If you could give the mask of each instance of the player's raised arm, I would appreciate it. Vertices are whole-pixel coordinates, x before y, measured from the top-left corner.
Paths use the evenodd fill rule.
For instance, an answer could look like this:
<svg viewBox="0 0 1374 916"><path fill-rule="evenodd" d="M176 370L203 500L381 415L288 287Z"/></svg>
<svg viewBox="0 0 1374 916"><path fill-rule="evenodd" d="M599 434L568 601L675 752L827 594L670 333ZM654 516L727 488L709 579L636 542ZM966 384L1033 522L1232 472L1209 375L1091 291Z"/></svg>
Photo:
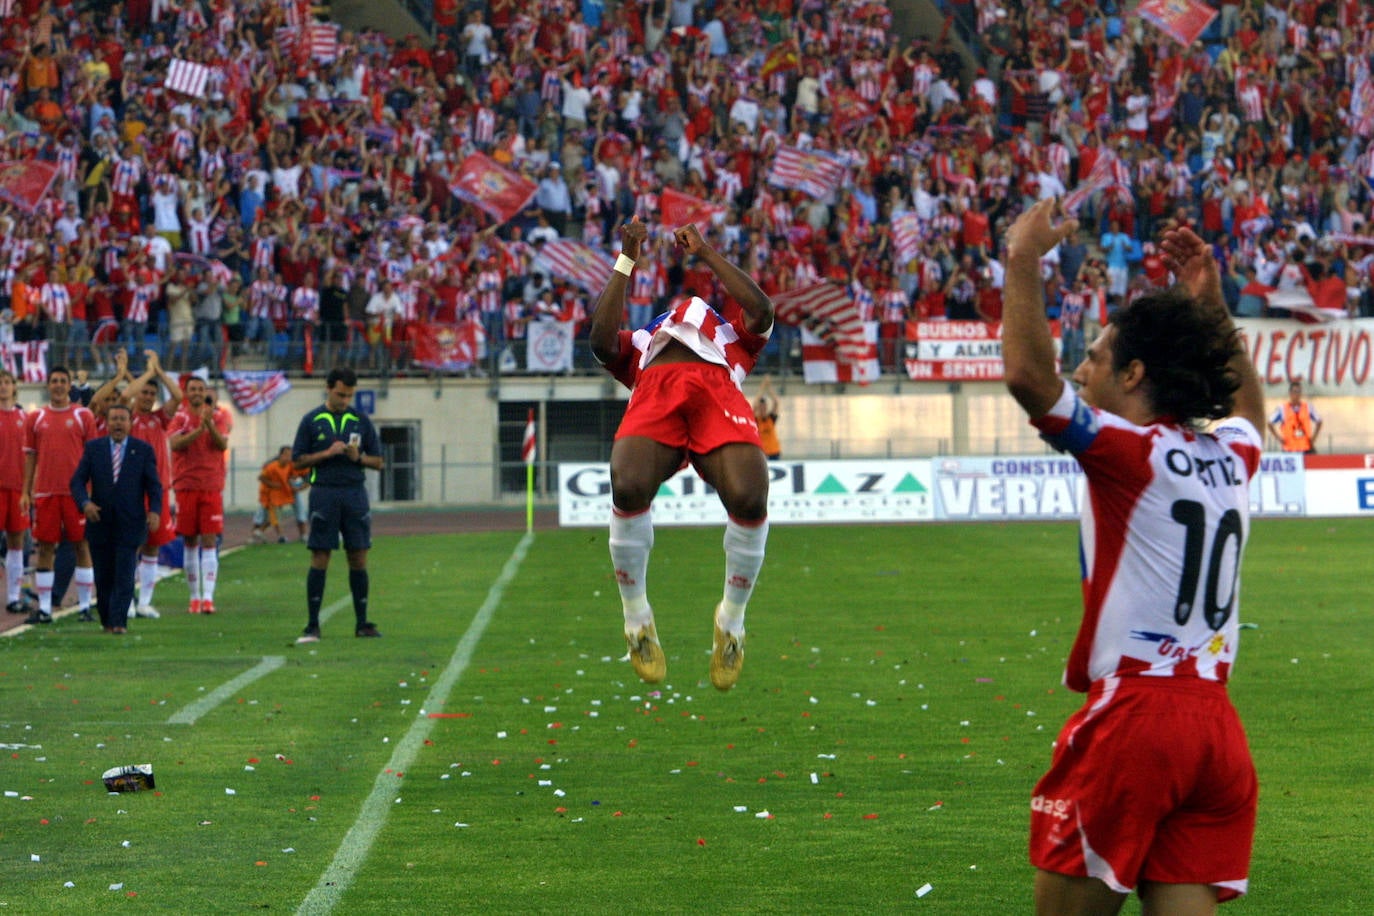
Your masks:
<svg viewBox="0 0 1374 916"><path fill-rule="evenodd" d="M675 238L689 253L702 259L722 283L726 291L744 309L748 330L755 334L765 334L772 326L774 318L772 302L748 274L707 244L694 223L674 230Z"/></svg>
<svg viewBox="0 0 1374 916"><path fill-rule="evenodd" d="M619 333L625 313L625 294L634 265L639 256L641 246L647 235L647 227L637 215L621 227L622 250L613 270L594 307L589 332L589 342L594 356L603 366L612 363L619 354Z"/></svg>
<svg viewBox="0 0 1374 916"><path fill-rule="evenodd" d="M1046 319L1039 260L1062 240L1077 230L1078 222L1070 218L1054 223L1056 201L1048 199L1038 202L1021 214L1008 231L1006 238L1006 272L1004 292L1002 349L1005 382L1011 394L1033 419L1041 417L1051 409L1062 393L1064 384L1056 371L1053 340Z"/></svg>
<svg viewBox="0 0 1374 916"><path fill-rule="evenodd" d="M1233 414L1248 420L1262 436L1265 428L1265 411L1262 387L1256 370L1245 348L1241 343L1222 293L1220 269L1208 245L1190 229L1185 227L1168 230L1160 241L1166 266L1173 272L1177 280L1194 298L1214 315L1222 319L1233 335L1234 349L1227 365L1240 382L1235 394Z"/></svg>

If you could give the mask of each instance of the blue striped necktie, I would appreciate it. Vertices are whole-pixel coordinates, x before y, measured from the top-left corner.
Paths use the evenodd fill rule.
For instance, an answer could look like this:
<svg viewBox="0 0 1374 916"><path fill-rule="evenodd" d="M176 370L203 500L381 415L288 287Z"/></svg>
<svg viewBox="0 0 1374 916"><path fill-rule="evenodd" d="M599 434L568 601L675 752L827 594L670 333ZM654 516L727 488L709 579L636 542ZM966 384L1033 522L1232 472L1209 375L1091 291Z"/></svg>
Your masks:
<svg viewBox="0 0 1374 916"><path fill-rule="evenodd" d="M115 442L112 457L113 479L117 483L121 473L124 444L123 442Z"/></svg>

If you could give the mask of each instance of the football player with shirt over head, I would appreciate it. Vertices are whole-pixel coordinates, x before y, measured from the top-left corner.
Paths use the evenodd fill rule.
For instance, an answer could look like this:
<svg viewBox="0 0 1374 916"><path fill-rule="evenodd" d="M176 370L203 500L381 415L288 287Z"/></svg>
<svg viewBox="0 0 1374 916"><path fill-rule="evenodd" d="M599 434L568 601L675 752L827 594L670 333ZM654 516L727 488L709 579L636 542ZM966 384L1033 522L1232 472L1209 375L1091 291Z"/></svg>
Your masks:
<svg viewBox="0 0 1374 916"><path fill-rule="evenodd" d="M1066 665L1065 684L1088 697L1059 733L1049 771L1038 781L1031 804L1030 859L1036 867L1035 900L1038 914L1116 914L1128 893L1138 892L1148 914L1202 914L1246 891L1257 804L1257 781L1244 731L1225 688L1237 654L1240 564L1249 527L1249 481L1259 468L1264 410L1261 386L1222 297L1219 271L1207 245L1187 227L1166 232L1160 246L1180 286L1143 295L1117 311L1072 375L1076 388L1059 377L1044 309L1039 260L1078 227L1075 219L1056 220L1057 202L1045 199L1021 214L1007 234L1003 354L1007 388L1051 445L1076 457L1088 480L1079 539L1084 615Z"/></svg>
<svg viewBox="0 0 1374 916"><path fill-rule="evenodd" d="M623 609L625 635L636 674L650 684L666 677L666 660L658 638L645 582L653 535L650 506L661 485L689 462L717 493L728 514L725 535L726 572L723 597L715 607L710 681L720 691L735 686L742 666L745 609L763 562L768 529L767 514L769 471L751 406L739 387L767 342L773 326L773 305L751 277L707 244L694 224L674 230L677 243L711 270L730 300L718 310L696 296L683 297L644 329L622 331L626 292L648 228L636 217L621 228L622 251L595 307L590 332L591 349L602 366L634 393L615 438L611 456L612 513L609 542Z"/></svg>

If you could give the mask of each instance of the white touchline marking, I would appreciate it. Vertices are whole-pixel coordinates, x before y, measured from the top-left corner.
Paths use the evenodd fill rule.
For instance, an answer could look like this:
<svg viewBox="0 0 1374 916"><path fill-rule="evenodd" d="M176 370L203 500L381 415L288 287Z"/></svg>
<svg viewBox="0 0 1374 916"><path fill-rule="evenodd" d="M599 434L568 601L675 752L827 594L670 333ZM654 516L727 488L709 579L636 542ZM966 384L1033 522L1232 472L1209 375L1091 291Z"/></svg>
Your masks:
<svg viewBox="0 0 1374 916"><path fill-rule="evenodd" d="M371 846L385 824L397 789L394 773L409 769L436 721L424 714L416 718L407 732L398 742L391 758L378 774L371 792L364 801L358 817L341 842L333 860L298 908L299 916L314 916L331 913L366 860ZM427 713L442 710L451 691L467 668L476 647L502 599L505 587L513 580L533 539L533 533L527 532L518 543L454 651L444 670L440 673L422 707Z"/></svg>
<svg viewBox="0 0 1374 916"><path fill-rule="evenodd" d="M192 725L202 716L237 693L240 689L283 666L286 660L284 656L265 656L258 665L223 684L201 698L176 712L167 720L169 724L177 724Z"/></svg>
<svg viewBox="0 0 1374 916"><path fill-rule="evenodd" d="M258 665L222 685L203 697L173 714L168 720L168 724L192 724L212 709L232 697L237 691L285 664L285 656L265 656ZM351 604L351 596L344 596L322 609L320 617L322 625L341 608Z"/></svg>

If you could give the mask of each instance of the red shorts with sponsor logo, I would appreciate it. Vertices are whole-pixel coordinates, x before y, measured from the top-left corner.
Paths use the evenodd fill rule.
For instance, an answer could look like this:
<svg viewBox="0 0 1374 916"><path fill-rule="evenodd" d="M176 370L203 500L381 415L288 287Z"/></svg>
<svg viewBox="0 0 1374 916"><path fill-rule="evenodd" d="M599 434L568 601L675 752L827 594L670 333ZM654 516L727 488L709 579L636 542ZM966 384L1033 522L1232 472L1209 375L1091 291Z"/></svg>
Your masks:
<svg viewBox="0 0 1374 916"><path fill-rule="evenodd" d="M669 447L686 449L690 453L705 454L729 443L744 443L761 446L751 406L724 366L703 362L685 362L650 367L639 375L627 409L615 437L644 436Z"/></svg>
<svg viewBox="0 0 1374 916"><path fill-rule="evenodd" d="M41 543L54 544L64 541L71 542L79 542L85 539L85 516L77 507L75 500L68 493L34 497L34 520L32 532L35 540Z"/></svg>
<svg viewBox="0 0 1374 916"><path fill-rule="evenodd" d="M0 489L0 531L13 532L28 530L30 526L30 520L29 513L21 511L20 504L21 491L17 490Z"/></svg>
<svg viewBox="0 0 1374 916"><path fill-rule="evenodd" d="M1085 705L1069 719L1059 735L1050 770L1037 784L1031 806L1030 859L1034 866L1061 875L1098 877L1119 893L1131 892L1141 881L1213 885L1223 901L1246 892L1257 805L1257 781L1244 732L1223 684L1194 678L1124 677L1095 682Z"/></svg>
<svg viewBox="0 0 1374 916"><path fill-rule="evenodd" d="M145 543L152 547L161 547L171 542L176 536L175 527L170 508L170 488L164 488L161 506L159 510L159 528L149 535Z"/></svg>
<svg viewBox="0 0 1374 916"><path fill-rule="evenodd" d="M178 506L175 534L185 537L200 535L217 535L223 533L223 514L222 493L215 491L179 490L175 493Z"/></svg>

